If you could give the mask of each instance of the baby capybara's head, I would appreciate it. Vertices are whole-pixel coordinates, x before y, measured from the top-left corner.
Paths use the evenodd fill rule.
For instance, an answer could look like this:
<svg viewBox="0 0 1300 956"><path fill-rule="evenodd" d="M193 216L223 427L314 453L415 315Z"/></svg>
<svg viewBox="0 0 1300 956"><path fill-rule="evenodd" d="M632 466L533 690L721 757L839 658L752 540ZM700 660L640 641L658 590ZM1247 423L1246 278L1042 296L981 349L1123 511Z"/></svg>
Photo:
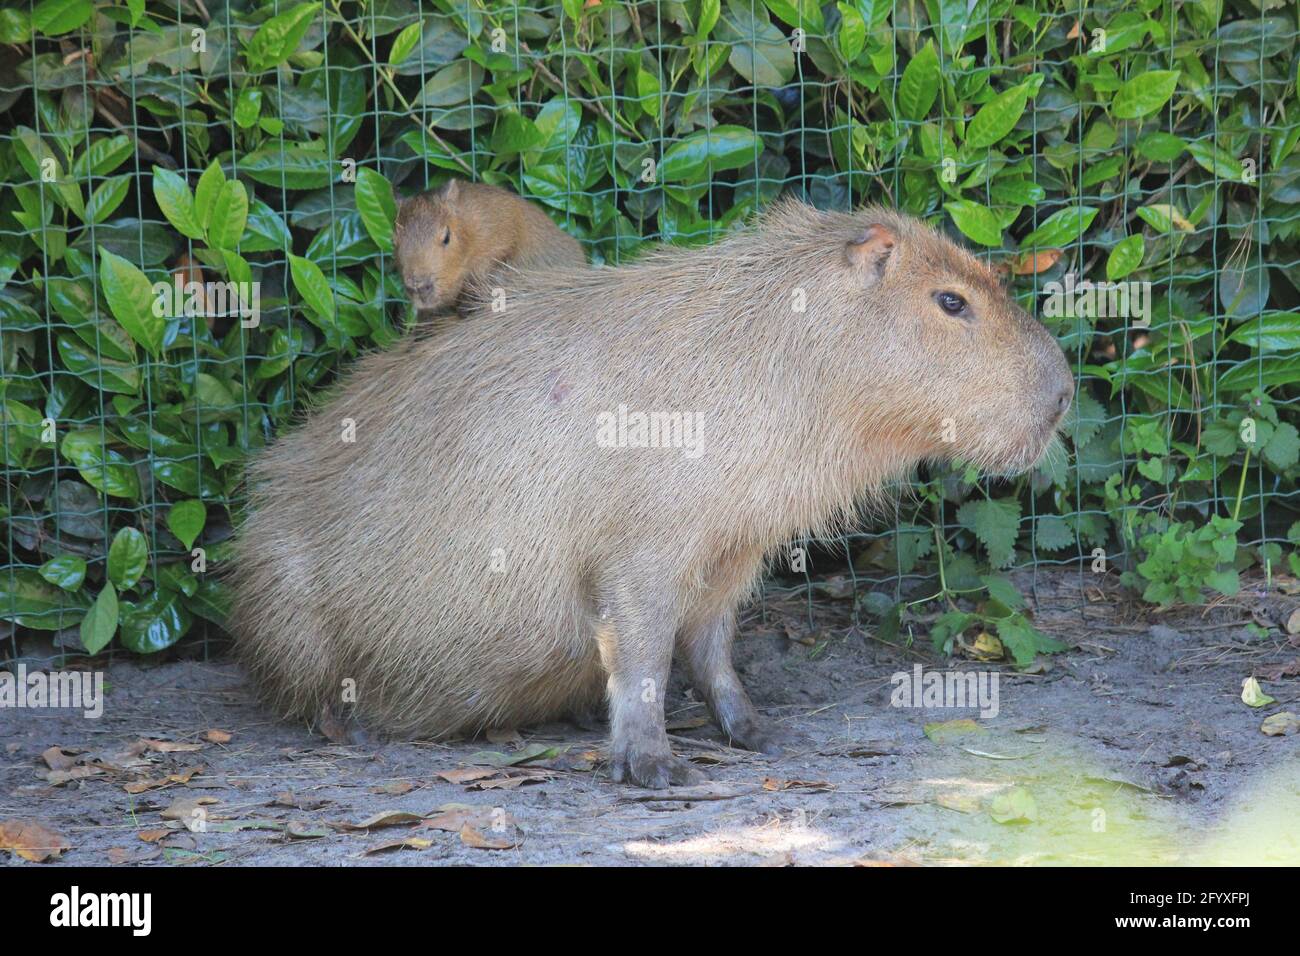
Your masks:
<svg viewBox="0 0 1300 956"><path fill-rule="evenodd" d="M452 307L460 295L475 261L473 228L474 224L459 214L460 185L453 179L442 188L414 196L401 202L394 227L394 254L410 302L418 310L439 310Z"/></svg>
<svg viewBox="0 0 1300 956"><path fill-rule="evenodd" d="M869 438L893 442L916 452L919 459L961 459L997 473L1021 472L1036 463L1052 443L1071 402L1074 385L1069 365L1054 337L1011 298L996 273L959 246L916 219L891 211L872 208L850 215L825 214L819 245L826 256L826 226L836 233L837 261L820 271L835 303L821 320L831 319L845 353L860 355L861 368L840 367L847 382L856 375L864 392L857 400Z"/></svg>

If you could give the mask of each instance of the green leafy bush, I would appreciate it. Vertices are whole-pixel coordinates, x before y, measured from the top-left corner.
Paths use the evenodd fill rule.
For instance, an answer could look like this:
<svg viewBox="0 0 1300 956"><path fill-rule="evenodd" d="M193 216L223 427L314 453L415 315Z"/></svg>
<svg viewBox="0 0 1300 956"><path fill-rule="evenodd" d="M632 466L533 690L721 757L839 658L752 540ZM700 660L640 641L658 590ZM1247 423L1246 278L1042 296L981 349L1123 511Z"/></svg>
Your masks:
<svg viewBox="0 0 1300 956"><path fill-rule="evenodd" d="M1222 566L1296 564L1296 502L1300 186L1296 8L1270 0L1143 0L1084 8L1073 0L771 0L515 3L432 0L258 4L241 0L41 0L0 14L0 181L0 329L6 568L0 574L0 618L100 650L112 640L146 653L171 645L201 620L220 623L229 599L217 577L239 502L239 462L286 424L302 397L363 348L387 346L402 332L406 312L389 256L394 197L458 175L507 185L541 204L601 262L625 261L643 241L709 242L785 191L840 209L868 199L893 204L962 235L1008 273L1014 292L1058 334L1081 382L1066 438L1072 454L1010 484L984 484L963 468L928 474L893 534L860 550L855 562L866 575L911 575L949 567L942 590L984 589L1019 661L1046 645L1030 635L1002 575L977 575L972 554L995 571L1037 561L1125 561L1152 601L1196 600L1202 587L1235 588ZM258 284L258 300L187 310L179 299L155 310L155 285L175 278ZM1150 283L1150 299L1120 315L1069 308L1067 274L1097 281Z"/></svg>

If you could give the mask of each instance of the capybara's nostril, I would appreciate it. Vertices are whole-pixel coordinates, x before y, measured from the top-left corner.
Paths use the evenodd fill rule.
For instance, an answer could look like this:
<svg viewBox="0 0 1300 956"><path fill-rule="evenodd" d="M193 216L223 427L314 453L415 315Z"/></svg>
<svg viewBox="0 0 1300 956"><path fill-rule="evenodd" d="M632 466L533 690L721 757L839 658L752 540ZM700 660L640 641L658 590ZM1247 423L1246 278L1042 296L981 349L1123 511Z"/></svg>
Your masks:
<svg viewBox="0 0 1300 956"><path fill-rule="evenodd" d="M1064 417L1071 404L1073 395L1073 382L1062 387L1058 393L1055 411L1056 416L1058 420Z"/></svg>

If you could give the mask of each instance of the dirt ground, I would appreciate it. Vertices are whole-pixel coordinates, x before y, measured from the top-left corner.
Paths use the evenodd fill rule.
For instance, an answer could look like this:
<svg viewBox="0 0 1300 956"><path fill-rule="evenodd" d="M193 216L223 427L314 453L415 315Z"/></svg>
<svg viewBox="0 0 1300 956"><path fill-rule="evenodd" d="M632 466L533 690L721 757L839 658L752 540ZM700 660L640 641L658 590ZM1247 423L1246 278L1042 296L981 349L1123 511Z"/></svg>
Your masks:
<svg viewBox="0 0 1300 956"><path fill-rule="evenodd" d="M991 666L938 658L922 636L912 649L886 645L846 623L806 634L806 604L774 601L748 615L737 648L738 666L759 709L805 740L777 759L726 748L683 682L675 678L668 705L674 743L710 777L702 787L653 792L612 784L603 765L604 728L558 725L504 732L476 741L342 746L278 720L257 704L239 670L227 661L115 662L107 671L104 715L88 720L78 712L22 709L0 713L0 820L30 819L63 836L69 847L52 865L795 864L1300 864L1300 735L1268 736L1260 725L1271 714L1300 711L1300 644L1281 628L1300 598L1247 592L1215 607L1155 616L1068 573L1043 578L1035 581L1037 625L1073 646L1033 675L998 667L999 714L982 720L976 709L891 707L894 673ZM1276 703L1255 709L1242 703L1242 680L1254 674ZM1273 629L1262 639L1244 627L1251 620ZM7 865L34 865L0 852Z"/></svg>

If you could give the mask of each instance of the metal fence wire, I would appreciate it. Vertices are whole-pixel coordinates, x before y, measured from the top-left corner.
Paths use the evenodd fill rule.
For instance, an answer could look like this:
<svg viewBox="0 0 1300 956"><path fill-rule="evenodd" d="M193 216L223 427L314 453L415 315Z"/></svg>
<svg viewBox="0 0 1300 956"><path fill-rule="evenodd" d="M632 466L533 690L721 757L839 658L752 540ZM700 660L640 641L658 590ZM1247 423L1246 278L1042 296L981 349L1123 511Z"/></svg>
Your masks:
<svg viewBox="0 0 1300 956"><path fill-rule="evenodd" d="M1077 396L1065 436L1070 456L1008 483L942 467L924 471L887 519L777 559L766 599L803 602L809 618L883 626L892 600L932 590L941 558L950 588L969 580L1015 610L1006 580L1035 589L1045 567L1118 575L1157 603L1235 591L1243 571L1266 583L1299 573L1297 513L1300 176L1296 5L1282 0L1150 0L1099 4L1068 0L709 0L527 4L455 1L23 0L0 11L0 346L4 464L0 658L48 661L66 654L201 647L218 634L227 599L217 574L238 519L240 465L361 350L387 346L404 332L408 313L391 255L392 199L459 177L504 185L544 207L600 265L629 261L645 242L708 243L787 192L829 209L879 201L934 222L1006 274L1012 293L1055 332L1077 373ZM151 305L175 279L257 287L258 324L242 321L237 302Z"/></svg>

